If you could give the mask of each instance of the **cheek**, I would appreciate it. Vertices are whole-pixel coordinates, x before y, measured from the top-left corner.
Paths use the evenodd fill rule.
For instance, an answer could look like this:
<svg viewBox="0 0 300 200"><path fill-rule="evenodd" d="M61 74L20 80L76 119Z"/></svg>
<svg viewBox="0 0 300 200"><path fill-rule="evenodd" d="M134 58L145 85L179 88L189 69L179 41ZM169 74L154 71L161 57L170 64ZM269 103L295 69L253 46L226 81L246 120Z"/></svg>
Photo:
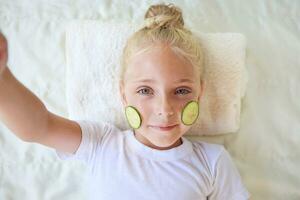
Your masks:
<svg viewBox="0 0 300 200"><path fill-rule="evenodd" d="M149 117L150 119L152 114L153 116L153 106L151 104L143 102L139 102L141 103L137 104L139 111L142 116L143 119L147 121L149 120Z"/></svg>
<svg viewBox="0 0 300 200"><path fill-rule="evenodd" d="M128 105L135 107L139 112L141 115L143 119L151 113L152 107L150 103L145 101L144 99L136 97L137 96L132 96L132 98L129 98Z"/></svg>

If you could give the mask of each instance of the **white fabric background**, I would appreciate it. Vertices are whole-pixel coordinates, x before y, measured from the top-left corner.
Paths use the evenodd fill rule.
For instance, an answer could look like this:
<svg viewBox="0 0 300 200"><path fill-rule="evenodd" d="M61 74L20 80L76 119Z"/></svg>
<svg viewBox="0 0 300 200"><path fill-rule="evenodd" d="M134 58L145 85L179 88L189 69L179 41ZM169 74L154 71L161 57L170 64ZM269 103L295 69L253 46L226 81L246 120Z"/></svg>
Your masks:
<svg viewBox="0 0 300 200"><path fill-rule="evenodd" d="M201 140L223 144L232 156L253 199L284 199L295 200L300 198L299 188L300 184L300 136L300 102L300 56L300 2L295 0L285 1L240 1L236 0L230 1L204 0L200 1L171 1L183 9L184 17L187 24L197 26L205 32L239 32L247 36L247 58L246 62L249 74L249 80L245 97L242 102L241 127L237 134L211 137L190 137L190 139ZM64 47L65 37L64 33L66 25L73 20L84 19L141 21L146 9L152 4L159 1L83 1L40 0L24 1L20 0L8 1L0 0L0 27L9 40L9 64L10 68L17 78L43 101L49 110L63 116L68 117L65 95L65 62ZM56 156L54 150L38 144L23 142L11 133L4 124L0 123L0 199L84 199L85 195L83 182L85 173L85 166L76 162L61 162Z"/></svg>

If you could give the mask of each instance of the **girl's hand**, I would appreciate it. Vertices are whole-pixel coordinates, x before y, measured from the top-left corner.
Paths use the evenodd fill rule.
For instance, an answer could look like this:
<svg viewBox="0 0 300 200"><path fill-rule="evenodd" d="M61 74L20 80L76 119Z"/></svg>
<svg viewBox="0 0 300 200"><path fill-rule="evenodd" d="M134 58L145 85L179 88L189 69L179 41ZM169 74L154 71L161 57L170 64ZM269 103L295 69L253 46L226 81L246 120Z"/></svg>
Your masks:
<svg viewBox="0 0 300 200"><path fill-rule="evenodd" d="M8 54L7 41L3 34L0 31L0 78L2 74L2 73L6 67L8 59Z"/></svg>

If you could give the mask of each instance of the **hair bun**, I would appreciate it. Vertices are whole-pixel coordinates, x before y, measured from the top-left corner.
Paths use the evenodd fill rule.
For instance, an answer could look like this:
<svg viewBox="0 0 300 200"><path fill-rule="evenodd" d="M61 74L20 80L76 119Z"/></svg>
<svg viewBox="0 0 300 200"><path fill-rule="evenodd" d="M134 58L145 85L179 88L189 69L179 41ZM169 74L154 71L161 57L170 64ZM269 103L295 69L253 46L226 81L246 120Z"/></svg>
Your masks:
<svg viewBox="0 0 300 200"><path fill-rule="evenodd" d="M184 24L184 21L182 16L182 12L180 8L175 6L175 5L171 3L169 4L158 4L150 6L145 15L145 27L148 28L152 29L159 28L183 28Z"/></svg>

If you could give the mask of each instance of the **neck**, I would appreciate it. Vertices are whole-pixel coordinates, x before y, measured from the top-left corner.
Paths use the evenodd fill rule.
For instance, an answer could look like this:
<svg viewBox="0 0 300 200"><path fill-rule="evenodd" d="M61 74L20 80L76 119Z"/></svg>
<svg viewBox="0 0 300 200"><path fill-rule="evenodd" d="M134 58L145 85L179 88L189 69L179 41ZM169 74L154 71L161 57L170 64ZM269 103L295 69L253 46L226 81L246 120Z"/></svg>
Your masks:
<svg viewBox="0 0 300 200"><path fill-rule="evenodd" d="M166 150L174 148L181 145L182 144L183 144L182 138L179 138L175 143L170 146L166 147L163 147L157 146L152 143L146 138L140 134L135 132L136 131L133 131L134 133L135 138L141 143L144 144L144 145L154 149L161 150Z"/></svg>

